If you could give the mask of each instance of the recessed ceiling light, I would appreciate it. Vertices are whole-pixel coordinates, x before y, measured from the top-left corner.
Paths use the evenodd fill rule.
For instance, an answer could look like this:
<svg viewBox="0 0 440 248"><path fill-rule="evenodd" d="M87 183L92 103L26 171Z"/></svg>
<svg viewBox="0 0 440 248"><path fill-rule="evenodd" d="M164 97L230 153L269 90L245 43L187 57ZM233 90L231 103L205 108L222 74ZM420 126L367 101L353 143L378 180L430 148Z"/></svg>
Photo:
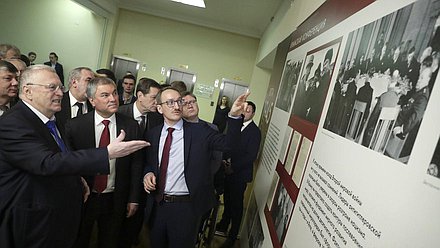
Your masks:
<svg viewBox="0 0 440 248"><path fill-rule="evenodd" d="M202 8L206 8L205 5L204 0L172 0L170 1L177 2L184 4L193 6Z"/></svg>

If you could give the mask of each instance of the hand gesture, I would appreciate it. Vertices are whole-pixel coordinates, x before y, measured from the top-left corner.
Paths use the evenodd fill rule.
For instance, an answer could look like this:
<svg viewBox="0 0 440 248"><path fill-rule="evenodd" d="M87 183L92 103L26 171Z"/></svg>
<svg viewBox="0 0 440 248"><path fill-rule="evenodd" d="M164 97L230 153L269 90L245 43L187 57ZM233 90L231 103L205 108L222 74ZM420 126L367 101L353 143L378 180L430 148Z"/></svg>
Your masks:
<svg viewBox="0 0 440 248"><path fill-rule="evenodd" d="M232 106L229 114L234 117L238 117L242 114L243 114L246 109L248 104L247 103L246 101L248 96L250 95L250 92L248 90L247 92L239 96L234 102Z"/></svg>
<svg viewBox="0 0 440 248"><path fill-rule="evenodd" d="M125 137L125 131L123 130L122 129L120 135L107 146L109 157L111 159L123 157L128 155L138 150L150 145L148 142L139 140L125 141L123 141Z"/></svg>

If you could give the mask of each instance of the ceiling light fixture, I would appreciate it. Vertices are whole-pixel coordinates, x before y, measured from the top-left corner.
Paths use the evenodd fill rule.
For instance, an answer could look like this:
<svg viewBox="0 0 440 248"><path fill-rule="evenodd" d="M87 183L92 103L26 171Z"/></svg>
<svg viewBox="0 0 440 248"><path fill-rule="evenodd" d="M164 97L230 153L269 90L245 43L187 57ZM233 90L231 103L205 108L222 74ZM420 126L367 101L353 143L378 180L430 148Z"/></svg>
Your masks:
<svg viewBox="0 0 440 248"><path fill-rule="evenodd" d="M204 1L205 0L171 0L171 1L193 6L201 8L206 8Z"/></svg>

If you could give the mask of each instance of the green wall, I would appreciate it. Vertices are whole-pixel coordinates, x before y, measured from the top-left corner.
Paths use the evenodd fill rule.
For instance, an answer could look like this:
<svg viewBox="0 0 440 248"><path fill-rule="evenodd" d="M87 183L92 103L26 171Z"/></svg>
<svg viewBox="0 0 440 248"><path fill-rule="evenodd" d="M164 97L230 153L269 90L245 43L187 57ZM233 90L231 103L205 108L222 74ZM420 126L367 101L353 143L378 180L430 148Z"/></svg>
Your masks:
<svg viewBox="0 0 440 248"><path fill-rule="evenodd" d="M179 69L183 65L187 65L188 69L182 70L197 74L197 84L214 86L214 80L224 78L241 81L248 86L252 77L259 41L258 39L247 37L203 27L184 23L127 10L120 10L119 15L113 54L135 59L148 66L146 71L139 70L138 78L149 77L159 82L165 82L166 78L161 72L161 67ZM212 120L216 106L210 106L211 101L217 103L219 88L215 88L215 92L211 99L207 99L199 97L200 117L208 121Z"/></svg>
<svg viewBox="0 0 440 248"><path fill-rule="evenodd" d="M27 55L28 51L35 51L37 54L37 63L42 63L48 61L48 54L53 51L57 53L59 57L59 62L63 64L66 81L69 71L78 66L87 66L93 69L98 67L101 56L101 47L102 39L105 23L105 19L94 14L85 8L72 1L66 0L40 0L36 1L22 0L2 0L2 8L0 8L0 16L1 30L0 43L10 43L19 47L22 53Z"/></svg>

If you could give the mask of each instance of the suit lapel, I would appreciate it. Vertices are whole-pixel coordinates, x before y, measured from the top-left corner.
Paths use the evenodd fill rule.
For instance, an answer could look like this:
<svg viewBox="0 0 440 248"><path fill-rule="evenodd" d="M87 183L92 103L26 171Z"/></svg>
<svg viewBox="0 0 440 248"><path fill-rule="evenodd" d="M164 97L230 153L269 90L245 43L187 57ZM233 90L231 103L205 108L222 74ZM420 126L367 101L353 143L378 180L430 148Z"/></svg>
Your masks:
<svg viewBox="0 0 440 248"><path fill-rule="evenodd" d="M189 125L185 120L183 124L184 138L184 165L185 169L186 169L188 162L189 152L191 147L192 131L191 127Z"/></svg>
<svg viewBox="0 0 440 248"><path fill-rule="evenodd" d="M46 126L37 115L28 108L24 103L20 101L20 102L15 105L19 105L17 107L23 108L26 111L23 111L25 116L29 121L29 123L34 123L35 128L37 129L37 133L41 134L43 137L48 143L48 144L52 151L60 152L61 151L58 145L53 137L50 133L48 128Z"/></svg>
<svg viewBox="0 0 440 248"><path fill-rule="evenodd" d="M94 111L85 114L86 121L86 125L84 125L82 126L84 135L83 136L85 140L85 143L88 144L87 147L97 147L95 136L95 126Z"/></svg>

